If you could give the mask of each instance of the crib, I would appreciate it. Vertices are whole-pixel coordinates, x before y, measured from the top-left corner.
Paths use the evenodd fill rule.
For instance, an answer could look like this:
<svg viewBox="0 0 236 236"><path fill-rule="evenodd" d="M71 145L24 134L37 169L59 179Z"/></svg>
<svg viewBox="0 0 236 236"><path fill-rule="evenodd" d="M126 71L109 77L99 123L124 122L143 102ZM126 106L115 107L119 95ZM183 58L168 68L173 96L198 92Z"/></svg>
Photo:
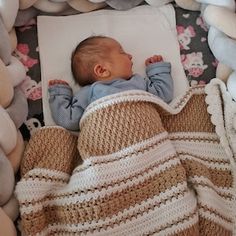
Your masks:
<svg viewBox="0 0 236 236"><path fill-rule="evenodd" d="M193 0L185 1L157 0L18 0L0 0L0 60L0 154L0 235L8 236L19 235L168 235L236 235L235 193L236 119L236 51L235 32L230 32L227 26L214 21L216 12L220 16L227 14L231 20L235 22L235 1ZM176 96L169 105L147 93L131 91L109 96L90 104L80 123L81 131L75 134L56 125L51 118L47 103L47 82L53 76L65 76L70 73L63 66L68 60L70 49L63 48L53 55L54 51L70 36L68 23L55 24L55 19L76 25L81 16L87 21L98 16L117 14L120 18L151 11L155 15L154 9L168 19L173 11L171 30L178 44L177 57L170 58L176 78ZM135 54L134 39L126 44ZM136 34L143 20L138 24L132 23ZM171 46L163 50L164 55L173 51ZM145 47L145 36L139 43L139 47ZM91 22L84 26L93 30ZM122 31L116 32L112 29L119 38ZM66 44L74 45L75 41L71 40ZM123 40L127 34L123 33L120 39ZM80 36L80 31L74 38Z"/></svg>

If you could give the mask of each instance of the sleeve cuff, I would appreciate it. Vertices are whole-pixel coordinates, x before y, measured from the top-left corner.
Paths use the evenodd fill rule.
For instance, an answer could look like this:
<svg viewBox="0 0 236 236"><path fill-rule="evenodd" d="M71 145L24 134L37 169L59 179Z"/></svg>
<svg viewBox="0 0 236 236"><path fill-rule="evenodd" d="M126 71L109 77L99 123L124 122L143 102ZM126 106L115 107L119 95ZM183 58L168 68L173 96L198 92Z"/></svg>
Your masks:
<svg viewBox="0 0 236 236"><path fill-rule="evenodd" d="M49 86L48 91L50 95L50 96L59 95L66 95L70 96L72 95L72 91L71 87L67 85L58 84L56 85Z"/></svg>
<svg viewBox="0 0 236 236"><path fill-rule="evenodd" d="M147 66L146 69L146 73L148 77L158 74L165 73L170 73L171 71L171 64L168 62L156 62L158 63L153 63Z"/></svg>

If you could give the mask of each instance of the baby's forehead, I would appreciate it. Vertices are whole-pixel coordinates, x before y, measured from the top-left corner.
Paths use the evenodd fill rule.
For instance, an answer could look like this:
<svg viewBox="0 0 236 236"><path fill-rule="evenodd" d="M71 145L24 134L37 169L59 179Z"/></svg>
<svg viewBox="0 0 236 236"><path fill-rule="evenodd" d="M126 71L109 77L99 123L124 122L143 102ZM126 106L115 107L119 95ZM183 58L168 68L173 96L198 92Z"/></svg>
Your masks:
<svg viewBox="0 0 236 236"><path fill-rule="evenodd" d="M122 48L121 44L117 41L114 39L110 38L106 38L105 40L104 38L104 42L106 45L115 48L113 47L118 48Z"/></svg>

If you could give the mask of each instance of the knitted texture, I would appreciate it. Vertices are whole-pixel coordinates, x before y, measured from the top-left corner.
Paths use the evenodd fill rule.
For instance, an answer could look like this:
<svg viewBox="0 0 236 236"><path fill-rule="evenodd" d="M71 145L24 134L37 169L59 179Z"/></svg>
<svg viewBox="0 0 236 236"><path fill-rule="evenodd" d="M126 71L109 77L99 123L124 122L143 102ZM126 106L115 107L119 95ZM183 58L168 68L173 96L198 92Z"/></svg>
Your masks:
<svg viewBox="0 0 236 236"><path fill-rule="evenodd" d="M233 201L234 184L231 161L223 146L207 111L206 96L203 87L189 90L182 98L170 105L165 104L157 98L145 92L129 91L119 94L106 97L92 104L86 111L81 121L81 130L78 140L78 147L83 163L77 166L71 171L78 157L76 150L77 144L77 139L65 130L55 127L51 127L42 129L32 137L26 150L22 167L22 177L16 188L16 194L19 201L23 230L26 235L127 235L181 235L224 236L233 234L235 205Z"/></svg>
<svg viewBox="0 0 236 236"><path fill-rule="evenodd" d="M26 150L21 165L21 176L28 176L24 174L26 174L32 169L36 167L44 169L50 167L50 170L62 172L70 174L75 166L75 164L79 159L77 147L73 144L78 140L75 136L70 135L68 132L63 129L44 129L44 128L35 134L26 147ZM45 159L45 155L47 158Z"/></svg>

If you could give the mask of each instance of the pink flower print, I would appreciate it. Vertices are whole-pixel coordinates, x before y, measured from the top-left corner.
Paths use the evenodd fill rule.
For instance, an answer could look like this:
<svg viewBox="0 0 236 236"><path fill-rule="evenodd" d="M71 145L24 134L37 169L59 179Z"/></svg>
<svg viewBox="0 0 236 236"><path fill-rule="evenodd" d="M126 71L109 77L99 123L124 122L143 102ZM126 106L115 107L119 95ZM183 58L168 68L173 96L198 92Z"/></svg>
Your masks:
<svg viewBox="0 0 236 236"><path fill-rule="evenodd" d="M29 53L29 49L28 44L18 44L17 46L17 50L23 54L26 55Z"/></svg>
<svg viewBox="0 0 236 236"><path fill-rule="evenodd" d="M177 26L178 39L180 46L181 51L183 49L188 50L190 49L188 45L191 43L191 38L196 36L196 34L194 28L191 26L187 26L189 27L185 28L182 26Z"/></svg>
<svg viewBox="0 0 236 236"><path fill-rule="evenodd" d="M202 75L203 74L205 69L209 67L206 64L205 66L202 58L203 56L201 52L196 52L198 53L192 52L194 53L183 55L181 55L181 60L185 70L188 71L189 74L188 75L196 78Z"/></svg>
<svg viewBox="0 0 236 236"><path fill-rule="evenodd" d="M203 74L204 70L202 68L198 67L193 67L188 70L189 71L189 75L195 77L195 78L198 77Z"/></svg>
<svg viewBox="0 0 236 236"><path fill-rule="evenodd" d="M36 88L32 90L28 97L28 99L34 100L34 101L42 98L42 88L40 87L36 87Z"/></svg>
<svg viewBox="0 0 236 236"><path fill-rule="evenodd" d="M34 65L38 63L38 60L36 59L34 59L28 56L29 52L29 48L27 44L18 44L16 49L15 50L14 54L22 63L25 67L27 72L29 67L30 68L34 66Z"/></svg>
<svg viewBox="0 0 236 236"><path fill-rule="evenodd" d="M42 98L42 91L41 82L38 83L30 78L28 75L25 80L21 83L20 87L23 92L27 98L34 101Z"/></svg>
<svg viewBox="0 0 236 236"><path fill-rule="evenodd" d="M38 63L38 60L36 59L28 58L28 60L23 63L27 68L30 68L34 66L34 65Z"/></svg>
<svg viewBox="0 0 236 236"><path fill-rule="evenodd" d="M218 66L219 62L216 58L212 63L213 66L216 67Z"/></svg>
<svg viewBox="0 0 236 236"><path fill-rule="evenodd" d="M208 30L207 26L206 26L205 22L204 22L202 17L198 17L196 20L196 24L200 26L203 30L207 32Z"/></svg>
<svg viewBox="0 0 236 236"><path fill-rule="evenodd" d="M201 80L199 81L199 85L205 85L207 83L205 81Z"/></svg>

